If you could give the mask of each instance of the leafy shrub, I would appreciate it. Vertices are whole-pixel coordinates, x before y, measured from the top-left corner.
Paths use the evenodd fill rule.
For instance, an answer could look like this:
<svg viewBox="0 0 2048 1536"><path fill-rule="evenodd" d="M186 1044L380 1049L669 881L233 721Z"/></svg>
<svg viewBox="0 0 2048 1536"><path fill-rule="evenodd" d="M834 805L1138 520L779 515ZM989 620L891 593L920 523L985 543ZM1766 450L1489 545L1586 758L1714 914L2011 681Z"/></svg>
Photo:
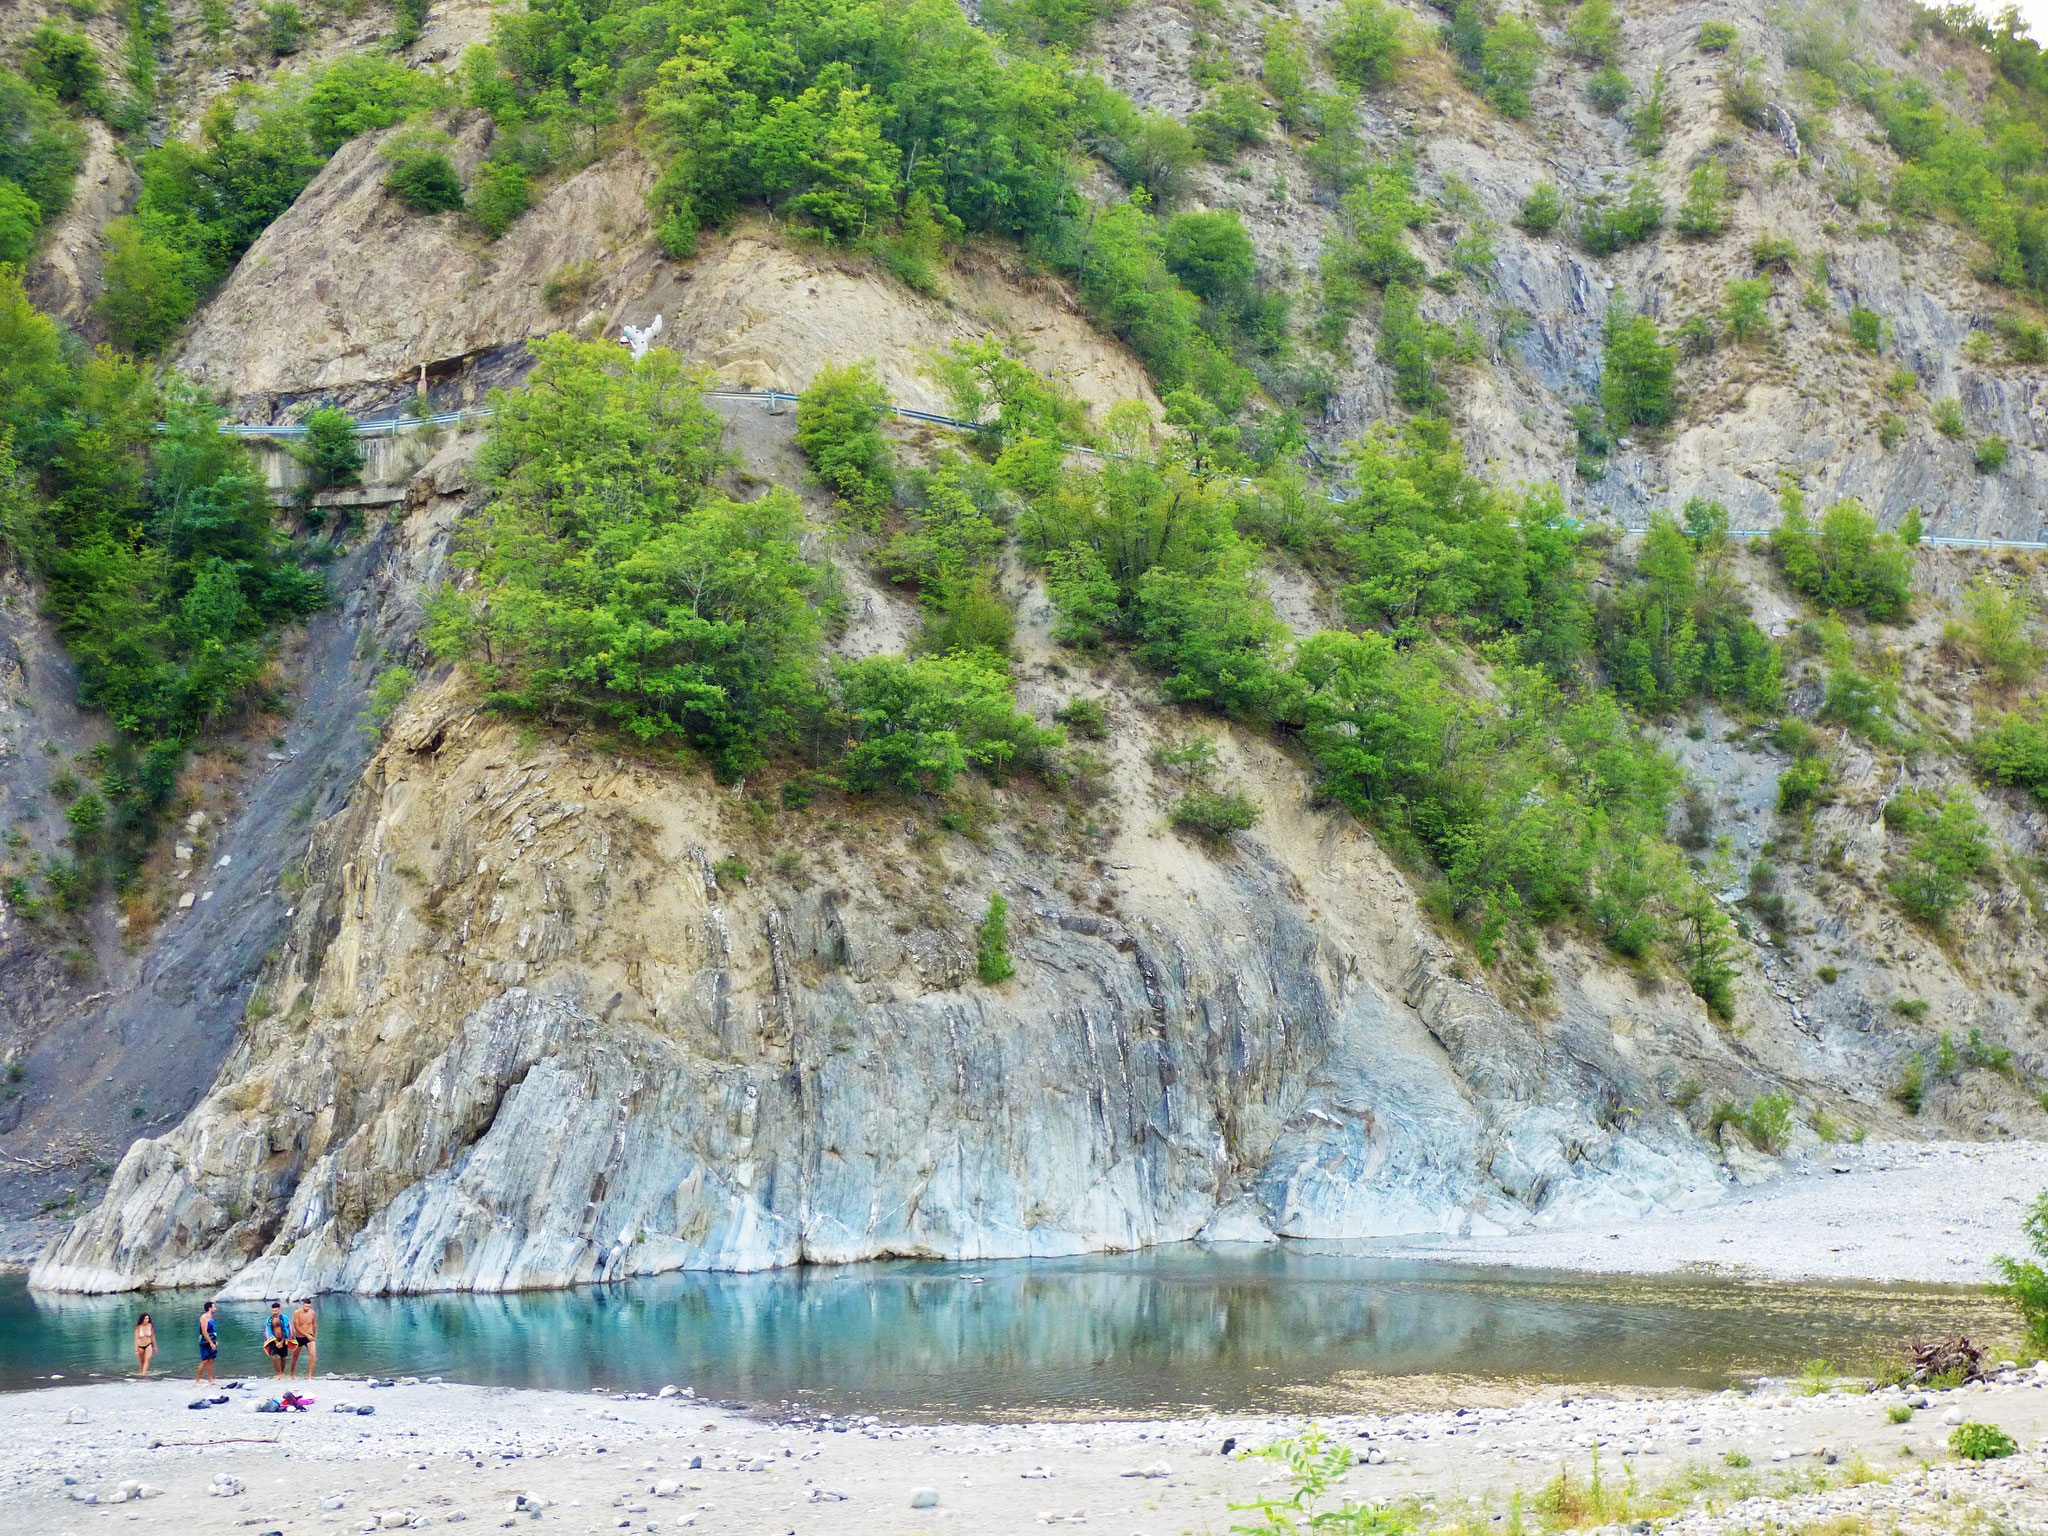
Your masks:
<svg viewBox="0 0 2048 1536"><path fill-rule="evenodd" d="M1612 65L1618 57L1622 40L1622 20L1609 0L1581 0L1565 28L1567 47L1574 56L1587 63L1597 65Z"/></svg>
<svg viewBox="0 0 2048 1536"><path fill-rule="evenodd" d="M1690 177L1687 192L1673 223L1681 233L1697 237L1708 237L1720 234L1728 225L1727 201L1729 194L1729 180L1719 158L1715 156L1695 168Z"/></svg>
<svg viewBox="0 0 2048 1536"><path fill-rule="evenodd" d="M1767 236L1758 240L1752 248L1752 260L1757 271L1765 271L1773 268L1790 273L1799 258L1797 248L1790 240L1774 236Z"/></svg>
<svg viewBox="0 0 2048 1536"><path fill-rule="evenodd" d="M1273 114L1265 105L1257 86L1241 81L1221 86L1210 102L1190 117L1189 123L1201 152L1210 159L1227 162L1241 149L1263 143L1273 122Z"/></svg>
<svg viewBox="0 0 2048 1536"><path fill-rule="evenodd" d="M1916 1051L1909 1052L1903 1064L1899 1086L1893 1091L1893 1096L1910 1115L1918 1116L1924 1106L1925 1070L1922 1056Z"/></svg>
<svg viewBox="0 0 2048 1536"><path fill-rule="evenodd" d="M1100 699L1081 697L1071 700L1055 712L1054 718L1074 735L1087 740L1104 740L1110 735L1107 716Z"/></svg>
<svg viewBox="0 0 2048 1536"><path fill-rule="evenodd" d="M1777 807L1781 814L1795 813L1822 800L1831 775L1825 759L1813 757L1798 759L1781 770L1778 782Z"/></svg>
<svg viewBox="0 0 2048 1536"><path fill-rule="evenodd" d="M1767 304L1773 292L1771 285L1763 279L1739 279L1728 282L1723 290L1727 301L1721 314L1731 337L1739 343L1746 342L1762 332L1768 323Z"/></svg>
<svg viewBox="0 0 2048 1536"><path fill-rule="evenodd" d="M1605 64L1598 69L1587 79L1586 94L1589 103L1604 115L1611 115L1625 106L1631 93L1631 87L1625 74L1614 64Z"/></svg>
<svg viewBox="0 0 2048 1536"><path fill-rule="evenodd" d="M1524 202L1516 222L1523 229L1532 235L1543 236L1552 233L1557 227L1563 215L1563 202L1557 187L1548 181L1538 183Z"/></svg>
<svg viewBox="0 0 2048 1536"><path fill-rule="evenodd" d="M1540 33L1530 22L1509 14L1487 29L1482 45L1479 74L1488 98L1505 116L1516 119L1526 117L1530 109L1529 93L1545 52Z"/></svg>
<svg viewBox="0 0 2048 1536"><path fill-rule="evenodd" d="M54 20L45 20L29 37L23 53L23 72L35 84L65 103L90 103L101 88L103 74L90 40L81 33L67 30Z"/></svg>
<svg viewBox="0 0 2048 1536"><path fill-rule="evenodd" d="M1881 447L1888 450L1896 446L1907 435L1908 425L1904 418L1895 413L1886 413L1879 421L1877 436Z"/></svg>
<svg viewBox="0 0 2048 1536"><path fill-rule="evenodd" d="M359 485L364 461L353 418L339 408L322 408L309 413L303 420L307 433L293 448L293 457L308 470L308 489L318 490Z"/></svg>
<svg viewBox="0 0 2048 1536"><path fill-rule="evenodd" d="M1891 1004L1893 1011L1916 1022L1923 1020L1931 1007L1924 999L1900 997L1894 999Z"/></svg>
<svg viewBox="0 0 2048 1536"><path fill-rule="evenodd" d="M62 212L69 204L73 182L83 159L84 137L79 127L67 117L54 98L11 70L0 68L0 181L12 183L35 202L45 220Z"/></svg>
<svg viewBox="0 0 2048 1536"><path fill-rule="evenodd" d="M415 674L405 666L393 666L380 673L359 716L358 729L371 736L379 736L415 686Z"/></svg>
<svg viewBox="0 0 2048 1536"><path fill-rule="evenodd" d="M1639 315L1624 319L1610 318L1599 392L1610 422L1620 429L1631 425L1653 427L1665 425L1673 415L1677 349L1663 342L1653 320Z"/></svg>
<svg viewBox="0 0 2048 1536"><path fill-rule="evenodd" d="M34 251L43 218L41 207L27 193L11 182L0 181L0 264L19 266L26 263Z"/></svg>
<svg viewBox="0 0 2048 1536"><path fill-rule="evenodd" d="M1993 474L2002 469L2007 461L2009 449L2005 439L1994 436L1978 441L1973 456L1975 467L1979 473Z"/></svg>
<svg viewBox="0 0 2048 1536"><path fill-rule="evenodd" d="M1175 826L1212 839L1223 840L1238 832L1247 831L1257 823L1259 810L1256 804L1239 792L1220 792L1197 788L1182 795L1172 809L1171 818Z"/></svg>
<svg viewBox="0 0 2048 1536"><path fill-rule="evenodd" d="M1855 501L1845 500L1828 509L1817 531L1805 513L1803 496L1789 485L1781 496L1781 524L1771 533L1771 548L1789 582L1797 590L1836 610L1861 609L1874 619L1889 620L1904 616L1910 600L1911 557L1895 534L1879 534L1874 520Z"/></svg>
<svg viewBox="0 0 2048 1536"><path fill-rule="evenodd" d="M1015 976L1015 968L1008 951L1007 919L1008 903L1000 893L992 893L984 919L977 931L977 967L979 978L984 985L994 986Z"/></svg>
<svg viewBox="0 0 2048 1536"><path fill-rule="evenodd" d="M530 184L525 170L514 162L490 160L477 167L469 202L469 211L480 227L495 241L530 207Z"/></svg>
<svg viewBox="0 0 2048 1536"><path fill-rule="evenodd" d="M2000 687L2017 688L2037 676L2043 660L2043 646L2033 630L2038 604L2026 587L2011 588L1986 575L1973 584L1963 601L1968 618L1962 627L1948 626L1944 633L1944 644L1960 643Z"/></svg>
<svg viewBox="0 0 2048 1536"><path fill-rule="evenodd" d="M1983 822L1966 792L1954 791L1940 798L1908 792L1897 797L1885 807L1887 824L1913 838L1887 888L1909 916L1940 929L1949 915L1968 895L1969 882L1990 860L1991 852Z"/></svg>
<svg viewBox="0 0 2048 1536"><path fill-rule="evenodd" d="M1851 336L1856 345L1863 350L1875 354L1881 350L1884 324L1882 317L1875 312L1856 305L1851 309L1848 322Z"/></svg>
<svg viewBox="0 0 2048 1536"><path fill-rule="evenodd" d="M845 367L824 365L799 399L796 442L815 472L858 516L873 522L889 504L894 491L894 469L880 424L889 401L871 362Z"/></svg>
<svg viewBox="0 0 2048 1536"><path fill-rule="evenodd" d="M1970 752L1980 770L1999 782L2027 788L2048 804L2048 722L2037 710L2029 713L2009 712L1998 717L1980 731L1971 744Z"/></svg>
<svg viewBox="0 0 2048 1536"><path fill-rule="evenodd" d="M384 181L385 190L415 212L426 214L460 210L464 205L462 186L453 164L445 154L434 152L408 154L396 162Z"/></svg>
<svg viewBox="0 0 2048 1536"><path fill-rule="evenodd" d="M2037 1350L2048 1351L2048 1272L2039 1260L2048 1260L2048 1193L2043 1193L2031 1204L2021 1226L2037 1258L2017 1260L2000 1254L1992 1261L2002 1280L1992 1290L2006 1298L2019 1311L2029 1344ZM1951 1446L1963 1455L1960 1446Z"/></svg>
<svg viewBox="0 0 2048 1536"><path fill-rule="evenodd" d="M798 547L805 523L797 499L781 489L744 505L711 491L708 482L721 465L722 420L701 402L701 383L665 348L634 362L619 348L554 335L531 344L538 360L523 389L494 392L491 435L478 460L487 500L461 527L460 560L478 573L470 589L443 588L431 605L430 642L438 655L471 662L494 705L520 714L596 718L643 742L685 744L704 753L722 776L735 778L760 762L767 744L791 737L818 695L814 664L820 623L808 599L817 574Z"/></svg>
<svg viewBox="0 0 2048 1536"><path fill-rule="evenodd" d="M1704 22L1696 39L1696 46L1700 52L1714 53L1727 51L1736 41L1738 34L1737 28L1731 23L1719 21Z"/></svg>
<svg viewBox="0 0 2048 1536"><path fill-rule="evenodd" d="M1755 1099L1741 1117L1742 1126L1751 1141L1759 1150L1774 1152L1782 1149L1790 1128L1793 1102L1789 1095L1779 1093L1762 1095Z"/></svg>
<svg viewBox="0 0 2048 1536"><path fill-rule="evenodd" d="M1388 85L1394 80L1405 48L1405 28L1402 12L1377 0L1345 0L1323 36L1333 75L1357 91Z"/></svg>
<svg viewBox="0 0 2048 1536"><path fill-rule="evenodd" d="M1936 428L1944 436L1957 441L1966 434L1967 426L1960 401L1952 397L1937 401L1932 411Z"/></svg>
<svg viewBox="0 0 2048 1536"><path fill-rule="evenodd" d="M1760 63L1754 59L1734 60L1722 76L1722 102L1724 110L1738 122L1747 127L1755 128L1763 126L1770 98L1764 82Z"/></svg>
<svg viewBox="0 0 2048 1536"><path fill-rule="evenodd" d="M297 5L288 0L267 4L260 9L265 21L264 39L273 55L284 56L297 52L302 43L305 26L304 17Z"/></svg>
<svg viewBox="0 0 2048 1536"><path fill-rule="evenodd" d="M1653 181L1645 177L1632 178L1626 196L1617 202L1603 194L1587 203L1579 212L1576 234L1582 246L1595 255L1610 255L1628 246L1646 240L1661 227L1665 209Z"/></svg>
<svg viewBox="0 0 2048 1536"><path fill-rule="evenodd" d="M1995 328L2006 343L2009 357L2012 361L2026 363L2048 362L2048 328L2007 311L2000 314L1995 321Z"/></svg>
<svg viewBox="0 0 2048 1536"><path fill-rule="evenodd" d="M850 745L840 765L840 777L850 790L945 791L971 766L1000 782L1015 767L1036 767L1059 733L1042 731L1017 711L1006 667L985 652L902 659L883 655L840 664L835 668Z"/></svg>
<svg viewBox="0 0 2048 1536"><path fill-rule="evenodd" d="M1952 1453L1964 1459L1979 1461L2004 1458L2012 1455L2019 1449L2013 1438L1995 1426L1979 1422L1969 1422L1958 1426L1951 1434L1948 1444Z"/></svg>

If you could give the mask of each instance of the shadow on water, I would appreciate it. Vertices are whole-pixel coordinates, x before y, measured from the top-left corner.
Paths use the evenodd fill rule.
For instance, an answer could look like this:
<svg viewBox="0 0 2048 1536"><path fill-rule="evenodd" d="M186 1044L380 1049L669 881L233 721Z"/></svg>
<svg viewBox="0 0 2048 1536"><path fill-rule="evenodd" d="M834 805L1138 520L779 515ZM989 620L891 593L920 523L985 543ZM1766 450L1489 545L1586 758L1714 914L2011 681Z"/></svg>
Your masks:
<svg viewBox="0 0 2048 1536"><path fill-rule="evenodd" d="M1975 1289L1866 1285L1792 1286L1703 1277L1602 1277L1408 1262L1288 1244L1266 1249L1210 1250L1188 1245L1129 1254L964 1265L906 1261L740 1275L695 1273L568 1291L388 1298L320 1298L322 1366L350 1373L434 1375L491 1385L649 1390L674 1382L709 1398L771 1408L787 1398L827 1408L944 1417L1302 1407L1400 1399L1373 1389L1423 1377L1482 1383L1597 1382L1656 1388L1716 1388L1757 1375L1794 1372L1809 1360L1867 1361L1907 1334L1999 1331L1997 1304ZM32 1292L19 1277L0 1282L0 1389L119 1375L137 1312L151 1310L163 1345L158 1369L190 1376L201 1293L91 1298ZM268 1374L260 1351L263 1305L236 1303L221 1308L222 1374Z"/></svg>

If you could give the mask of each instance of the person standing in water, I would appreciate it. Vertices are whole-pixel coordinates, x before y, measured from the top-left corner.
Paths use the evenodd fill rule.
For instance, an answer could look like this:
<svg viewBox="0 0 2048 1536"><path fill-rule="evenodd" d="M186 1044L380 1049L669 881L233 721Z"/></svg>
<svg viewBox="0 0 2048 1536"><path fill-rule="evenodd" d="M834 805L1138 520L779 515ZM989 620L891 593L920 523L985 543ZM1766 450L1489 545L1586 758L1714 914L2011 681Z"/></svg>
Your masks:
<svg viewBox="0 0 2048 1536"><path fill-rule="evenodd" d="M317 1367L317 1317L309 1299L301 1299L290 1320L293 1355L290 1375L296 1377L299 1352L303 1351L307 1358L308 1369L307 1378L310 1383Z"/></svg>
<svg viewBox="0 0 2048 1536"><path fill-rule="evenodd" d="M273 1361L273 1376L283 1376L289 1352L289 1332L278 1301L272 1301L264 1348Z"/></svg>
<svg viewBox="0 0 2048 1536"><path fill-rule="evenodd" d="M147 1376L157 1348L157 1342L151 1314L144 1312L139 1317L134 1332L134 1347L140 1375Z"/></svg>
<svg viewBox="0 0 2048 1536"><path fill-rule="evenodd" d="M199 1323L199 1338L200 1360L195 1372L195 1382L202 1381L212 1383L215 1379L215 1362L218 1352L216 1304L211 1299L205 1304Z"/></svg>

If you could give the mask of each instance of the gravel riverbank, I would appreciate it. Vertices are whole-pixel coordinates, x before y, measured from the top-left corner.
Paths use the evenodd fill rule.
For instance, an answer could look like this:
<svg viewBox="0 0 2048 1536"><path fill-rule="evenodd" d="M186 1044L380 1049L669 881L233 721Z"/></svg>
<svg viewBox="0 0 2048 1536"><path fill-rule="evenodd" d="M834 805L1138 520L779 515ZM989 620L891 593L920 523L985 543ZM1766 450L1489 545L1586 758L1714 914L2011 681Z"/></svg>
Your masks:
<svg viewBox="0 0 2048 1536"><path fill-rule="evenodd" d="M1242 1519L1229 1505L1286 1492L1270 1464L1225 1453L1302 1431L1306 1421L1281 1417L898 1427L869 1419L773 1422L727 1413L684 1396L628 1397L322 1378L306 1414L257 1414L267 1382L228 1392L228 1404L191 1412L192 1385L164 1380L50 1388L8 1398L8 1433L0 1442L0 1527L23 1536L100 1532L251 1533L465 1526L746 1536L862 1536L1018 1532L1066 1523L1133 1536L1223 1533ZM1632 1485L1639 1503L1606 1519L1664 1514L1687 1536L1829 1521L1829 1533L2048 1529L2048 1372L2028 1367L1998 1384L1935 1394L1902 1425L1888 1420L1902 1393L1793 1395L1778 1390L1686 1396L1554 1391L1512 1407L1323 1419L1322 1427L1362 1456L1341 1490L1349 1498L1406 1505L1423 1531L1478 1513L1484 1526L1568 1468L1575 1490L1591 1490L1596 1454L1606 1496ZM1950 1419L1997 1423L2020 1442L2019 1455L1979 1466L1947 1458ZM334 1411L337 1404L374 1406L373 1416Z"/></svg>
<svg viewBox="0 0 2048 1536"><path fill-rule="evenodd" d="M1451 1261L1614 1273L1661 1273L1689 1269L1719 1270L1767 1279L1850 1279L1975 1284L1992 1280L1991 1257L2029 1252L2020 1224L2027 1208L2048 1185L2048 1143L1889 1142L1822 1145L1787 1161L1784 1174L1731 1192L1718 1204L1674 1215L1594 1226L1540 1228L1496 1238L1404 1239L1390 1246L1409 1256Z"/></svg>

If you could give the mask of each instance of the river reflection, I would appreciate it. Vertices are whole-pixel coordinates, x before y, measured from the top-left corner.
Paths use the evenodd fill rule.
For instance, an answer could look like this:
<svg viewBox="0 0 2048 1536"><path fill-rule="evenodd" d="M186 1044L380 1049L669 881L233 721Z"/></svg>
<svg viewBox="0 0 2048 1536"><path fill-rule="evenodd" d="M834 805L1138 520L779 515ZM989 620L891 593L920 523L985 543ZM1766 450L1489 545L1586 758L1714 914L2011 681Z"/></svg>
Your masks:
<svg viewBox="0 0 2048 1536"><path fill-rule="evenodd" d="M675 1382L709 1398L769 1407L795 1397L830 1409L940 1416L1289 1406L1337 1381L1422 1375L1715 1388L1757 1373L1792 1372L1814 1357L1857 1362L1910 1333L1996 1330L1997 1308L1979 1292L1936 1287L1771 1285L1692 1277L1645 1280L1411 1263L1288 1244L1259 1250L1171 1247L1134 1254L974 1265L896 1262L742 1275L690 1274L573 1291L396 1298L322 1297L321 1363L339 1371L422 1375L504 1385L651 1390ZM137 1311L152 1310L163 1347L159 1369L190 1375L199 1293L95 1299L30 1292L19 1278L0 1281L0 1388L119 1374ZM263 1372L260 1303L221 1308L222 1374Z"/></svg>

